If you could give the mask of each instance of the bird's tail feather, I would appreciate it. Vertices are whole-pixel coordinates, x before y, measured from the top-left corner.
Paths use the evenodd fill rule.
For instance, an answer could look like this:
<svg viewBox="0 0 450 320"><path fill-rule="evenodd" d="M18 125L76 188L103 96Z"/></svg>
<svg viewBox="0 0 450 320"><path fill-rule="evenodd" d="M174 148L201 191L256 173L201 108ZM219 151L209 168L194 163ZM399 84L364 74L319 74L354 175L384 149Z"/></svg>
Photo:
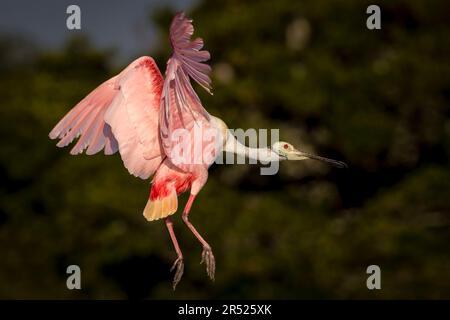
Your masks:
<svg viewBox="0 0 450 320"><path fill-rule="evenodd" d="M145 208L143 212L144 217L149 221L152 221L167 217L168 216L174 214L177 210L178 202L177 195L175 191L173 191L166 196L161 198L159 198L152 200L149 198Z"/></svg>

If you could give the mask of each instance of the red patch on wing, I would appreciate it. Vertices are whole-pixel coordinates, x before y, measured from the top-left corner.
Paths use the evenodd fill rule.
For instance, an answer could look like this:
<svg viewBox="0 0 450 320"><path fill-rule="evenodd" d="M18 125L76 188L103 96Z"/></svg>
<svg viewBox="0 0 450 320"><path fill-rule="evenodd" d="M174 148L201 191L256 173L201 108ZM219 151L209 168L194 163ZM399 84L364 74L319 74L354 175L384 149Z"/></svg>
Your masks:
<svg viewBox="0 0 450 320"><path fill-rule="evenodd" d="M150 72L152 79L151 78L153 91L155 94L154 99L155 103L151 105L154 107L159 111L160 105L160 98L162 93L163 85L163 78L161 73L157 66L155 61L151 58L152 59L145 59L139 64L147 68Z"/></svg>

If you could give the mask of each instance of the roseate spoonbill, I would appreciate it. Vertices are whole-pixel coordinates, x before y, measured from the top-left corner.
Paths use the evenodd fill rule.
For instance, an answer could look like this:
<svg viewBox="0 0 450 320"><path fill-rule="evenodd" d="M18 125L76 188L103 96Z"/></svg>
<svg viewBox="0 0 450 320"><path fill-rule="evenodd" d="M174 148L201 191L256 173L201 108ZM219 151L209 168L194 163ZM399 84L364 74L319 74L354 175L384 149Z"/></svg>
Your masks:
<svg viewBox="0 0 450 320"><path fill-rule="evenodd" d="M211 83L209 76L211 69L205 62L210 58L209 52L203 50L203 39L190 40L194 30L192 23L181 11L174 18L170 27L170 42L174 52L168 61L164 80L155 62L151 57L143 56L134 61L120 73L102 84L89 94L63 117L49 134L50 139L60 139L56 146L61 147L66 146L79 136L79 140L71 150L72 156L84 152L89 155L97 153L103 149L106 156L119 152L125 166L132 175L144 179L153 176L149 197L143 213L144 217L149 221L164 219L177 255L171 270L176 269L173 282L174 289L180 280L184 270L183 255L175 235L171 217L178 209L178 195L190 190L190 195L182 213L182 219L203 247L202 260L206 265L207 275L214 281L215 269L215 260L211 247L200 234L189 220L189 214L195 198L207 181L209 168L215 157L192 163L175 161L173 151L175 143L171 136L178 129L188 130L187 146L188 150L198 144L203 148L202 141L197 141L191 133L195 127L218 130L221 134L214 137L221 148L217 151L231 152L258 160L269 161L315 159L327 162L338 167L345 167L344 163L299 151L287 142L277 142L268 148L250 148L238 142L222 120L209 114L204 108L190 83L191 78L210 93Z"/></svg>

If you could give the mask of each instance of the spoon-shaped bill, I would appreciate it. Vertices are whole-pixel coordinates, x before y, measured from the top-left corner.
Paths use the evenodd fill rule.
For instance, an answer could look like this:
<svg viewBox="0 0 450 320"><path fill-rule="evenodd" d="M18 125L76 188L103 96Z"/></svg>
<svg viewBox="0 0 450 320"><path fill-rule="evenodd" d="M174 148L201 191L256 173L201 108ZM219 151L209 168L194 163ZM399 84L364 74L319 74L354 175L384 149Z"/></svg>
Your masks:
<svg viewBox="0 0 450 320"><path fill-rule="evenodd" d="M290 157L289 158L293 160L301 160L306 158L311 159L318 160L329 164L335 167L340 168L348 168L347 164L341 161L336 160L319 156L300 151L296 151L294 155Z"/></svg>

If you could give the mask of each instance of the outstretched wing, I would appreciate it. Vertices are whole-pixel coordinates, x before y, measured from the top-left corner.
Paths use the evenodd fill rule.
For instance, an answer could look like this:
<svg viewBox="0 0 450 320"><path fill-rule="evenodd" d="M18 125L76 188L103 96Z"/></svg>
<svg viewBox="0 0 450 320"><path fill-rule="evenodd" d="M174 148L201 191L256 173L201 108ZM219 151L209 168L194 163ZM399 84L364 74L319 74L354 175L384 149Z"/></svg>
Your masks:
<svg viewBox="0 0 450 320"><path fill-rule="evenodd" d="M134 61L118 75L103 83L80 102L61 120L49 134L51 139L61 139L56 146L63 147L71 143L75 138L79 137L78 143L72 148L71 154L81 154L86 148L86 154L94 154L104 149L106 154L112 154L119 150L124 165L130 173L144 179L148 178L157 168L164 157L160 146L158 124L160 105L160 100L163 83L163 78L152 57L141 57Z"/></svg>
<svg viewBox="0 0 450 320"><path fill-rule="evenodd" d="M198 127L201 131L209 128L210 116L202 105L190 82L190 78L194 80L211 94L211 82L209 75L211 68L204 62L210 59L210 55L208 51L202 50L203 44L203 40L199 38L191 40L194 30L191 20L185 17L185 13L178 13L174 18L171 24L170 31L170 42L174 52L168 61L166 71L166 76L162 93L160 119L161 142L166 155L175 165L184 170L190 171L192 167L187 163L181 163L177 157L178 153L174 152L175 147L180 145L180 141L178 138L182 132L176 132L177 129L183 129L185 133L184 137L185 149L193 150L193 143L196 141L193 135L194 126ZM191 159L192 164L195 160Z"/></svg>

